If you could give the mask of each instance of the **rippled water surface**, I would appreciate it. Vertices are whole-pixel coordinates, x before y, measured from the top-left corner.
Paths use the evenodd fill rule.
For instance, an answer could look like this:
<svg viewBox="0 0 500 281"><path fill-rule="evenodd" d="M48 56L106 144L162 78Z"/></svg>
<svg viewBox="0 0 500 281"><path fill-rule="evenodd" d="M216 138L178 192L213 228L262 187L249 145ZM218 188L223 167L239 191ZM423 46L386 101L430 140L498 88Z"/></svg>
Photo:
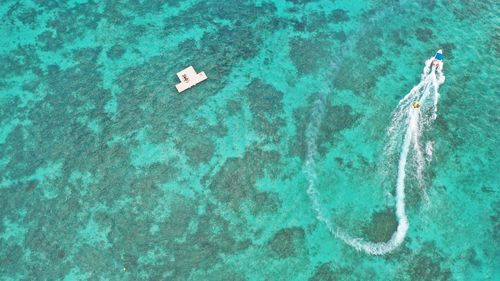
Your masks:
<svg viewBox="0 0 500 281"><path fill-rule="evenodd" d="M500 280L499 102L500 9L497 1L388 0L168 1L6 1L0 4L0 248L0 280ZM208 80L181 94L176 93L177 72L190 65L207 74ZM422 75L425 63L440 48L445 54L442 74L445 80L438 83L440 75L428 62L430 76ZM419 112L408 106L417 98L423 101ZM412 95L413 86L423 87Z"/></svg>

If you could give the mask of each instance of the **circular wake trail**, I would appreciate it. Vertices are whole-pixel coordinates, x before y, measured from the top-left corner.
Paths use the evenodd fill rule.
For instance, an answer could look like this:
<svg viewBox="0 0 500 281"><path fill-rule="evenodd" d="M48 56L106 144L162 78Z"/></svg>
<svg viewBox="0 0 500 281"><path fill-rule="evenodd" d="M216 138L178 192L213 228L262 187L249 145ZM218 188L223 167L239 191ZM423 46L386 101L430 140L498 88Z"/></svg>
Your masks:
<svg viewBox="0 0 500 281"><path fill-rule="evenodd" d="M323 98L317 100L313 107L311 120L306 129L306 142L307 153L304 167L308 185L307 191L313 207L317 214L317 219L325 223L330 232L347 244L361 251L374 255L383 255L391 252L401 245L405 238L409 227L409 222L405 210L405 189L406 167L410 153L413 152L413 159L416 165L416 177L423 186L423 171L425 162L420 141L420 137L425 128L429 126L436 117L437 105L439 98L438 87L445 81L442 72L442 63L438 67L432 66L432 58L426 61L421 80L400 102L394 114L388 130L389 141L385 149L386 156L393 154L401 142L401 150L399 158L396 185L396 214L398 221L398 226L389 241L376 243L353 237L341 230L334 227L330 220L325 216L319 201L319 192L315 186L317 178L315 166L315 159L317 155L317 146L316 141L324 110L324 103ZM413 102L419 100L422 107L416 109L411 106Z"/></svg>

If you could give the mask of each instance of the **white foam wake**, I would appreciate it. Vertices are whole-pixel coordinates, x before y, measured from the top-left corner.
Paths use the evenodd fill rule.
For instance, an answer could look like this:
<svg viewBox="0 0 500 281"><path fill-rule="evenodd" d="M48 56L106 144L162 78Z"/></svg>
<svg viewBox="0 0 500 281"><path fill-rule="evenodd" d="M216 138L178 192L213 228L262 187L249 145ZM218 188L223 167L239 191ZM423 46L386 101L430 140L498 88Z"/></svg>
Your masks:
<svg viewBox="0 0 500 281"><path fill-rule="evenodd" d="M393 115L392 121L388 129L389 141L385 149L386 156L394 153L401 142L401 150L399 158L396 185L396 214L398 221L398 226L389 241L376 243L353 237L341 230L334 227L330 220L326 218L319 201L319 192L314 185L317 179L315 164L315 159L317 155L317 149L316 140L323 113L324 104L323 99L319 99L315 102L311 116L311 120L306 129L306 144L307 152L304 169L308 182L308 187L307 191L313 207L317 214L317 219L325 223L330 232L343 241L358 250L374 255L383 255L391 252L401 245L405 238L409 227L409 222L405 210L405 189L406 167L410 153L413 152L413 158L416 168L416 176L423 187L423 171L425 163L420 138L424 129L428 127L436 117L437 105L439 98L438 87L445 81L442 72L442 63L438 67L432 66L432 58L426 61L420 82L401 100ZM420 101L420 109L412 108L412 102Z"/></svg>

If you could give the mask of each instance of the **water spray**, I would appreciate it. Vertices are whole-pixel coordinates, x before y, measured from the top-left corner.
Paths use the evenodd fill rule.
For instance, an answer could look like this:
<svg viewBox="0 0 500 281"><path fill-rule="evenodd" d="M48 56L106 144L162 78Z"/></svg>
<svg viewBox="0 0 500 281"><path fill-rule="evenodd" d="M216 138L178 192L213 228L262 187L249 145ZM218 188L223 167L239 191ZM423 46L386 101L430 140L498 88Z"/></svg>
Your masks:
<svg viewBox="0 0 500 281"><path fill-rule="evenodd" d="M409 228L409 221L406 215L405 206L405 189L406 167L409 160L414 162L416 167L415 173L421 187L424 185L423 176L423 171L426 163L420 140L423 131L428 128L436 117L439 95L438 90L445 78L442 72L443 65L442 61L443 55L440 49L434 57L427 60L422 73L421 80L406 96L402 98L393 114L391 124L388 129L389 141L385 148L385 154L390 155L395 152L401 138L403 139L398 164L398 172L396 182L396 216L398 220L398 226L389 241L376 243L351 236L344 231L335 227L329 219L325 216L319 201L320 194L315 185L317 178L315 160L317 156L317 137L323 116L324 106L324 99L318 99L314 104L310 122L306 129L306 142L307 153L304 167L308 185L307 191L313 207L317 214L316 218L324 223L332 234L354 248L372 255L382 255L392 252L402 244ZM427 162L431 162L428 155L432 153L432 144L427 143L425 150ZM411 151L413 158L407 159Z"/></svg>

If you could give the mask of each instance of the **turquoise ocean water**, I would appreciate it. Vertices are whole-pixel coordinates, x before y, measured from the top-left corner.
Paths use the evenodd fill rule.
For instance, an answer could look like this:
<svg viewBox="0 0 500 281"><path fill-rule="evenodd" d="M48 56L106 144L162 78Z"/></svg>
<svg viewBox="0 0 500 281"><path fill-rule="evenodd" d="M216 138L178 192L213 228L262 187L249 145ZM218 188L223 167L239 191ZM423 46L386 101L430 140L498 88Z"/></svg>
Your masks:
<svg viewBox="0 0 500 281"><path fill-rule="evenodd" d="M500 171L499 154L500 8L497 0L335 1L317 0L235 1L7 1L0 3L0 211L0 280L500 280ZM191 64L210 79L180 95L175 91L176 73ZM428 64L438 48L446 54L442 74ZM425 100L419 112L408 107L414 98ZM436 99L437 78L445 76ZM423 86L414 97L410 92L416 84ZM378 247L388 250L381 255L370 251ZM431 69L422 74L426 61ZM411 98L400 102L409 92Z"/></svg>

